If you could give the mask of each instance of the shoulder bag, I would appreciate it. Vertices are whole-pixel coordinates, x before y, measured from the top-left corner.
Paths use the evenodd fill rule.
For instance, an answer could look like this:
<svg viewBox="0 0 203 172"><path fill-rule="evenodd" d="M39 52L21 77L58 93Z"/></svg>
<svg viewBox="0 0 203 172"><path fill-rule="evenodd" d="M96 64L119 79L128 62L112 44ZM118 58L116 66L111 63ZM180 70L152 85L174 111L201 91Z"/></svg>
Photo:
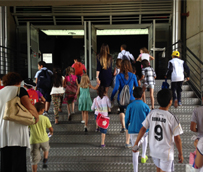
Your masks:
<svg viewBox="0 0 203 172"><path fill-rule="evenodd" d="M21 103L19 95L20 95L20 86L18 89L17 96L12 99L6 103L6 105L3 118L5 120L11 121L27 126L34 124L34 119L32 115Z"/></svg>

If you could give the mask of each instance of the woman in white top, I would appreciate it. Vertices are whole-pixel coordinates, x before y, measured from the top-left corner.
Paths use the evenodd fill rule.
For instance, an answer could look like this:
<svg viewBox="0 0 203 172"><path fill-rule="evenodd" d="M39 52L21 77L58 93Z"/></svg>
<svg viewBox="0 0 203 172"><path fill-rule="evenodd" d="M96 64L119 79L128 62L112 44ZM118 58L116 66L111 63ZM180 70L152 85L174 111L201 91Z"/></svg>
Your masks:
<svg viewBox="0 0 203 172"><path fill-rule="evenodd" d="M61 69L57 68L54 68L53 71L53 86L50 94L51 94L54 107L55 123L56 124L58 124L59 114L59 113L61 110L62 103L63 99L64 92L65 92L63 87L63 83L64 77L62 76Z"/></svg>
<svg viewBox="0 0 203 172"><path fill-rule="evenodd" d="M140 49L140 54L137 59L136 61L141 61L146 60L151 61L149 60L154 60L154 56L153 58L149 53L149 52L146 47L144 47Z"/></svg>
<svg viewBox="0 0 203 172"><path fill-rule="evenodd" d="M5 87L4 88L0 90L0 138L1 158L1 162L0 171L3 172L26 172L26 148L30 148L28 126L27 126L10 121L8 121L3 119L6 103L17 96L17 92L19 87L20 87L22 79L19 74L12 72L13 73L9 73L3 77L3 83ZM21 102L30 112L35 118L35 122L37 123L39 119L38 114L35 108L31 103L29 99L27 91L23 88L20 88L20 95L19 95Z"/></svg>

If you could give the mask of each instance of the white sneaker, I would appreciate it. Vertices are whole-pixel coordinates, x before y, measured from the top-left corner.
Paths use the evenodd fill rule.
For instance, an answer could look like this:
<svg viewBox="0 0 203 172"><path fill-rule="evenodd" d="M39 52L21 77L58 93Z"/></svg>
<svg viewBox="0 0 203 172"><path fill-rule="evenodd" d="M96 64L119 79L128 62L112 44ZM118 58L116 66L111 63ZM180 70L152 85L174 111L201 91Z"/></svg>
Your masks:
<svg viewBox="0 0 203 172"><path fill-rule="evenodd" d="M84 124L86 122L82 120L81 123Z"/></svg>
<svg viewBox="0 0 203 172"><path fill-rule="evenodd" d="M48 112L44 112L43 115L44 116L48 116Z"/></svg>

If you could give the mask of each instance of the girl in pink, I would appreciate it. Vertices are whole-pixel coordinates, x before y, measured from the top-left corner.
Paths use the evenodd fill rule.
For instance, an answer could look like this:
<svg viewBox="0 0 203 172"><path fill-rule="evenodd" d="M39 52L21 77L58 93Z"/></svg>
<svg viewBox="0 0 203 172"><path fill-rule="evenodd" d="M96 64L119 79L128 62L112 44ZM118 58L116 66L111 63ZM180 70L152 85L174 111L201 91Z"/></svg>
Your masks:
<svg viewBox="0 0 203 172"><path fill-rule="evenodd" d="M95 121L97 117L97 116L99 113L105 116L108 116L108 108L112 107L111 106L111 103L108 97L106 96L105 87L101 86L99 86L99 89L98 87L97 92L98 96L94 99L91 109L93 112L95 109ZM100 128L101 136L101 147L105 147L105 138L107 131L107 129ZM96 132L100 131L99 130L99 128L96 123Z"/></svg>
<svg viewBox="0 0 203 172"><path fill-rule="evenodd" d="M66 75L63 86L65 87L63 88L66 88L65 92L65 96L64 100L67 104L68 115L68 119L71 120L71 113L70 104L72 108L72 114L76 113L74 112L75 102L77 99L76 93L77 91L78 85L77 76L73 74L75 73L74 68L70 67L69 66L66 70Z"/></svg>
<svg viewBox="0 0 203 172"><path fill-rule="evenodd" d="M150 62L150 60L154 60L154 56L153 58L149 53L149 52L146 47L144 47L140 49L140 54L137 59L136 61L140 61L147 60Z"/></svg>

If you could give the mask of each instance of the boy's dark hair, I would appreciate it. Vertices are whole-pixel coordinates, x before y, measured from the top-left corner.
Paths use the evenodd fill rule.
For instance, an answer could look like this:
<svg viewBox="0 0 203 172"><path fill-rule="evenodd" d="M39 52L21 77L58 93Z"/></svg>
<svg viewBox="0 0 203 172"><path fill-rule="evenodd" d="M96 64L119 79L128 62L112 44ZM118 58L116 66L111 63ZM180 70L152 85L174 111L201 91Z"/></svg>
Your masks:
<svg viewBox="0 0 203 172"><path fill-rule="evenodd" d="M128 47L124 44L122 44L121 46L125 51L127 48Z"/></svg>
<svg viewBox="0 0 203 172"><path fill-rule="evenodd" d="M135 87L133 91L133 94L135 98L141 98L143 93L143 91L141 87Z"/></svg>
<svg viewBox="0 0 203 172"><path fill-rule="evenodd" d="M24 88L25 87L28 89L34 88L32 86L28 86L24 84Z"/></svg>
<svg viewBox="0 0 203 172"><path fill-rule="evenodd" d="M43 109L45 109L45 104L44 104L40 102L36 102L38 103L34 103L36 104L34 105L38 113Z"/></svg>
<svg viewBox="0 0 203 172"><path fill-rule="evenodd" d="M46 62L42 61L39 61L38 64L40 66L46 67Z"/></svg>
<svg viewBox="0 0 203 172"><path fill-rule="evenodd" d="M145 59L146 60L142 60L142 62L141 62L143 66L143 68L144 68L151 66L149 65L149 61Z"/></svg>
<svg viewBox="0 0 203 172"><path fill-rule="evenodd" d="M136 67L133 65L132 64L133 73L136 74Z"/></svg>
<svg viewBox="0 0 203 172"><path fill-rule="evenodd" d="M167 89L162 89L162 90L158 92L157 96L157 100L160 106L163 107L167 107L169 104L172 98L172 94L171 90Z"/></svg>
<svg viewBox="0 0 203 172"><path fill-rule="evenodd" d="M97 88L97 92L100 98L102 99L103 98L105 93L106 93L105 88L105 87L100 85L98 89Z"/></svg>
<svg viewBox="0 0 203 172"><path fill-rule="evenodd" d="M80 57L76 57L78 58L74 58L74 60L78 60L76 61L80 62Z"/></svg>

